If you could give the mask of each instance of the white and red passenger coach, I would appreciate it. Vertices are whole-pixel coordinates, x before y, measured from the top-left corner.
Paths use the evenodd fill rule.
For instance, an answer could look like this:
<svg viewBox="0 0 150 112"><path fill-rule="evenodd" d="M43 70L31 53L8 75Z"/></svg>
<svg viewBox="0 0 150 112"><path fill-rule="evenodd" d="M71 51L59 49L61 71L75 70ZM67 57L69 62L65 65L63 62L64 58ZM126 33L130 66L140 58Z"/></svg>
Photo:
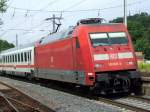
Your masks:
<svg viewBox="0 0 150 112"><path fill-rule="evenodd" d="M140 75L136 72L137 64L134 50L132 44L131 38L128 32L126 27L121 23L115 24L111 23L107 24L101 23L101 19L95 18L89 19L84 19L78 22L77 26L70 28L61 32L52 34L38 41L38 44L31 44L26 46L18 47L7 50L0 53L0 70L2 73L14 75L25 76L31 78L39 78L48 79L72 83L86 87L88 87L93 90L99 93L105 93L128 92L132 91L135 92L139 91L141 84L141 80Z"/></svg>

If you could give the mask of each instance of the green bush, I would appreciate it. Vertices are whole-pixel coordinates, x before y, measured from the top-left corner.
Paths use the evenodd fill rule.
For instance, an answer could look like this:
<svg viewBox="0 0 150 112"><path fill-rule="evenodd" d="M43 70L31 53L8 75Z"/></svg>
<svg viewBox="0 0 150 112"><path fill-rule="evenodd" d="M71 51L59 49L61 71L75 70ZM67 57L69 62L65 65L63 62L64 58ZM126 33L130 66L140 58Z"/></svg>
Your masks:
<svg viewBox="0 0 150 112"><path fill-rule="evenodd" d="M150 64L146 63L141 63L143 62L139 63L138 62L138 67L140 71L145 72L150 72Z"/></svg>

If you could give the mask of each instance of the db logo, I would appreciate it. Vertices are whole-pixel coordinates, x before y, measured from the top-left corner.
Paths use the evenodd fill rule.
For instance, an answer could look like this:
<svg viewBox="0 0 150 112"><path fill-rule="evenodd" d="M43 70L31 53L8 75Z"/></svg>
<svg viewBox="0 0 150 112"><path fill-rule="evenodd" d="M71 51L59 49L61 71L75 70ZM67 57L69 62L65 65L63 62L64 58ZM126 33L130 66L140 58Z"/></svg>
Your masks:
<svg viewBox="0 0 150 112"><path fill-rule="evenodd" d="M111 54L109 55L110 59L117 59L118 58L117 54Z"/></svg>

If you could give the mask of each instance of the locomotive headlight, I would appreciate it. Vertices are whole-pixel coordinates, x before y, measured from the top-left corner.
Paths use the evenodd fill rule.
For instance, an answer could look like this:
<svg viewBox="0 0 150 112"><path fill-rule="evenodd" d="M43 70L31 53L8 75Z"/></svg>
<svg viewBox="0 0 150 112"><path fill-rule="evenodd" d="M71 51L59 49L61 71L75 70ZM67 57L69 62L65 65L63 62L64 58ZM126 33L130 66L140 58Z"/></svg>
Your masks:
<svg viewBox="0 0 150 112"><path fill-rule="evenodd" d="M88 73L88 76L92 76L94 74L92 73Z"/></svg>
<svg viewBox="0 0 150 112"><path fill-rule="evenodd" d="M128 65L132 65L135 64L131 61L127 62Z"/></svg>
<svg viewBox="0 0 150 112"><path fill-rule="evenodd" d="M102 64L95 64L95 68L98 68L102 66Z"/></svg>

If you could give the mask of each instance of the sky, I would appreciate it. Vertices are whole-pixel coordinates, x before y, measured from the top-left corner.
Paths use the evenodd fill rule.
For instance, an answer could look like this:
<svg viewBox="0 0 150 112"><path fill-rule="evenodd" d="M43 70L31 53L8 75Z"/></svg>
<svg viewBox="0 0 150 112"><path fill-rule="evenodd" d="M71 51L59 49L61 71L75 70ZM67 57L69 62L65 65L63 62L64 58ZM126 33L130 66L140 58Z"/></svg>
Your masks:
<svg viewBox="0 0 150 112"><path fill-rule="evenodd" d="M52 23L51 21L47 21L44 19L49 18L54 14L58 17L62 17L60 30L66 29L70 26L72 26L76 25L77 21L81 19L88 18L100 17L105 19L107 22L118 17L123 17L123 0L10 0L7 2L8 6L7 11L4 13L0 14L0 18L2 19L4 24L0 26L0 39L7 40L7 41L13 43L15 46L16 40L16 34L18 37L18 41L19 45L21 45L33 42L39 39L44 36L48 35L52 30ZM146 12L150 14L150 0L127 0L128 8L127 6L128 12L128 14L132 15L137 13Z"/></svg>

